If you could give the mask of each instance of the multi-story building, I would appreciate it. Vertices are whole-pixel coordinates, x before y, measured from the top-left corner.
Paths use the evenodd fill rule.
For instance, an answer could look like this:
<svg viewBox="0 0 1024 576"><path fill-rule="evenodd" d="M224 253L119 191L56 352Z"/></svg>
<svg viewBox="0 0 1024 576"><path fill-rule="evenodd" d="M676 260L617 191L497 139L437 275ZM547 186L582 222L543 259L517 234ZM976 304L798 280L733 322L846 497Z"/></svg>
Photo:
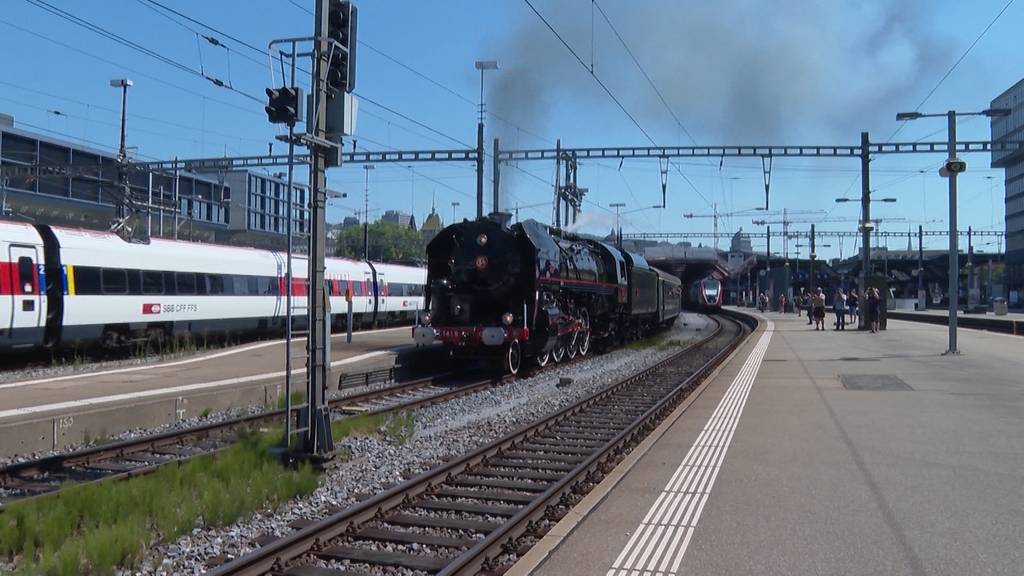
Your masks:
<svg viewBox="0 0 1024 576"><path fill-rule="evenodd" d="M283 248L286 243L288 191L287 181L277 176L261 173L242 170L225 172L215 175L233 190L239 191L230 198L230 221L227 232L222 237L228 243L277 249ZM292 197L292 230L295 250L304 251L308 234L309 210L308 201L309 195L307 186L293 183L291 191Z"/></svg>
<svg viewBox="0 0 1024 576"><path fill-rule="evenodd" d="M413 216L410 214L394 210L388 210L381 216L381 221L393 223L403 228L411 228L415 230L415 222Z"/></svg>
<svg viewBox="0 0 1024 576"><path fill-rule="evenodd" d="M111 153L17 128L12 116L0 115L0 168L12 169L0 172L0 203L4 217L56 225L104 230L109 229L116 219L118 202L124 197L116 154ZM131 170L126 174L131 196L158 207L133 223L148 230L149 235L213 242L227 229L231 219L226 205L231 196L231 186L207 176L181 172L177 175ZM46 171L27 170L31 166L64 167L69 169Z"/></svg>
<svg viewBox="0 0 1024 576"><path fill-rule="evenodd" d="M1008 298L1011 306L1024 306L1024 149L1017 149L992 153L991 167L1005 169L1006 286ZM1007 108L1011 110L1010 116L992 118L991 124L992 141L1024 141L1024 78L990 102L992 108Z"/></svg>

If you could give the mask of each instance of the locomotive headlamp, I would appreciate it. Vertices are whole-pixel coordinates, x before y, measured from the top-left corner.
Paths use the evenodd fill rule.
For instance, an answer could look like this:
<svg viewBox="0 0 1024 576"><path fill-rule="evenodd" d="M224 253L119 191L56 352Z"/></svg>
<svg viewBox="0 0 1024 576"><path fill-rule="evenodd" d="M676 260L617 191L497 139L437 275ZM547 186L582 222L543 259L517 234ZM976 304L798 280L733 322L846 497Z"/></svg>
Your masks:
<svg viewBox="0 0 1024 576"><path fill-rule="evenodd" d="M483 271L487 267L488 263L488 259L485 255L481 255L476 257L475 262L475 266L477 270Z"/></svg>
<svg viewBox="0 0 1024 576"><path fill-rule="evenodd" d="M476 241L478 245L482 247L486 245L488 241L488 238L486 234L481 234L477 236Z"/></svg>
<svg viewBox="0 0 1024 576"><path fill-rule="evenodd" d="M426 311L421 314L420 319L423 324L429 324L431 321L432 317L430 312Z"/></svg>
<svg viewBox="0 0 1024 576"><path fill-rule="evenodd" d="M506 326L510 326L514 319L513 313L508 312L504 314L503 314L501 320L502 318L502 323Z"/></svg>

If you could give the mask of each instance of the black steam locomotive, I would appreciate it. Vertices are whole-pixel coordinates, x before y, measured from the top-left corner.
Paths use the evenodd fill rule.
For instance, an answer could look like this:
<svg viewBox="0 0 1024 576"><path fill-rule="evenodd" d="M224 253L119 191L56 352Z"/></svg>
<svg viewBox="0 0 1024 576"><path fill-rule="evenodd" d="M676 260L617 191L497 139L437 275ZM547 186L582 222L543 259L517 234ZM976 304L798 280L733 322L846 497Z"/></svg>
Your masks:
<svg viewBox="0 0 1024 576"><path fill-rule="evenodd" d="M516 374L527 357L541 366L588 353L593 347L605 348L674 322L681 308L682 287L679 279L649 266L642 256L623 252L611 245L555 230L530 219L508 227L500 218L482 219L455 224L444 229L427 246L428 266L425 298L428 310L422 313L412 335L419 345L441 340L455 356L478 357L485 355L500 357L506 371Z"/></svg>

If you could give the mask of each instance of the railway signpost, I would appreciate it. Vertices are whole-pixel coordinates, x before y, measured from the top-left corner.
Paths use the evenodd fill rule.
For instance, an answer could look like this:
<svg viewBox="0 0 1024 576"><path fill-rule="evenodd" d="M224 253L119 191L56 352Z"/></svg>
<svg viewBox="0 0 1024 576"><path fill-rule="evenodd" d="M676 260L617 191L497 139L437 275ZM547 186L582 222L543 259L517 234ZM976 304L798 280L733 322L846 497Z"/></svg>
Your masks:
<svg viewBox="0 0 1024 576"><path fill-rule="evenodd" d="M296 60L310 55L314 61L310 104L305 133L295 135L294 124L301 115L301 92L294 88L267 89L269 103L267 110L269 121L289 124L289 135L285 138L289 145L289 176L295 160L294 145L302 145L309 149L310 185L307 308L308 312L306 403L300 407L299 425L293 432L301 433L300 450L309 455L324 455L334 451L326 395L330 372L330 320L329 297L326 287L326 205L327 199L326 168L342 164L341 137L348 134L354 125L355 102L351 95L355 82L355 59L357 8L348 0L317 0L314 18L314 36L275 40L270 43L271 50L277 44L291 44L291 53L281 52L282 67L285 59L290 57L292 88L295 84ZM352 307L350 294L346 293L348 312L349 342L351 341ZM313 51L299 54L296 45L312 41ZM290 445L292 414L287 410L286 435ZM287 291L291 292L290 269ZM290 365L285 378L290 380ZM289 208L289 230L292 212Z"/></svg>

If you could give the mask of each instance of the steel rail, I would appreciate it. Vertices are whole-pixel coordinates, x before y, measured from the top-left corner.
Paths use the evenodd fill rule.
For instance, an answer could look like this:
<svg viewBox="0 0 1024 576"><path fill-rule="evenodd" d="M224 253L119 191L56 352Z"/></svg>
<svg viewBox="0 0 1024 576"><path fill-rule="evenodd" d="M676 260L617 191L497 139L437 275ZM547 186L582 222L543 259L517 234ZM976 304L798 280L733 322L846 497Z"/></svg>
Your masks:
<svg viewBox="0 0 1024 576"><path fill-rule="evenodd" d="M447 480L461 473L467 473L486 460L546 431L568 418L606 399L672 364L699 348L706 346L722 332L720 322L715 331L673 355L624 379L610 385L574 404L456 459L438 466L371 498L322 519L250 553L213 569L208 574L212 576L248 576L285 573L290 563L325 546L326 542L353 532L358 525L383 517L386 513L429 493ZM515 536L546 510L551 501L561 499L580 477L592 474L593 468L606 461L611 452L619 449L627 440L638 437L643 429L652 429L655 416L664 413L670 402L719 363L743 338L742 328L737 338L666 396L596 453L575 468L573 472L546 491L536 501L514 515L508 522L474 546L444 569L443 573L453 573L474 566L482 566L499 550L504 552L509 539ZM735 314L747 320L751 317Z"/></svg>
<svg viewBox="0 0 1024 576"><path fill-rule="evenodd" d="M46 482L46 477L79 468L83 468L147 452L158 452L163 448L180 444L186 441L197 441L224 434L237 429L284 418L284 409L270 411L122 441L12 464L0 468L0 488L16 491L21 484ZM416 379L377 389L333 398L328 403L333 408L384 399L403 393L436 385L451 377L446 373ZM435 394L368 411L360 415L376 415L416 408L449 399L500 383L491 377ZM150 473L164 465L184 463L192 458L217 452L213 449L151 465L141 465L128 471L108 474L80 484L99 481L125 479ZM8 499L7 502L51 495L60 491L59 487L36 495ZM295 408L293 417L299 413Z"/></svg>

